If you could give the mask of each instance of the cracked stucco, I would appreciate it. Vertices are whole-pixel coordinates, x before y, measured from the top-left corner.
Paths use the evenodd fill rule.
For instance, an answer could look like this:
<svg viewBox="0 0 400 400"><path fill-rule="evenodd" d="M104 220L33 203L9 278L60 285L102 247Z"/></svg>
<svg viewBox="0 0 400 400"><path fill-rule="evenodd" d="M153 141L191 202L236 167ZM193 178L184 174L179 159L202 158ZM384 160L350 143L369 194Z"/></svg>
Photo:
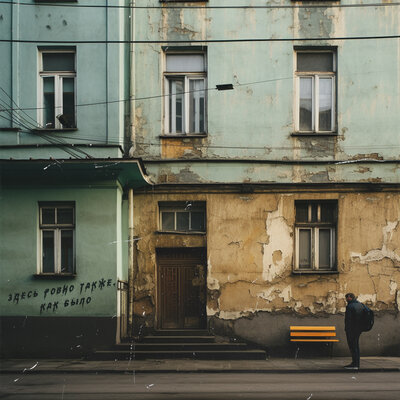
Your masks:
<svg viewBox="0 0 400 400"><path fill-rule="evenodd" d="M155 252L158 247L207 247L207 315L230 321L253 316L261 312L276 314L293 312L301 316L334 315L345 311L345 293L353 292L376 311L399 311L400 297L399 293L400 273L399 255L400 233L400 204L398 195L381 193L347 193L338 195L334 193L272 194L265 193L233 194L210 193L196 195L164 194L135 195L135 216L138 236L142 238L138 243L138 255L139 273L136 287L144 304L145 312L150 312L149 298L154 308L153 315L157 308L156 289L157 285ZM294 200L337 199L339 208L337 253L338 273L333 275L315 274L292 275L294 252ZM157 205L159 201L181 201L189 199L207 201L207 236L181 235L157 235Z"/></svg>
<svg viewBox="0 0 400 400"><path fill-rule="evenodd" d="M262 278L264 281L271 282L285 271L292 261L293 251L293 247L292 230L285 219L282 212L283 204L283 199L281 199L278 205L278 209L268 214L266 222L266 231L269 237L269 243L264 245L263 270Z"/></svg>
<svg viewBox="0 0 400 400"><path fill-rule="evenodd" d="M207 288L210 290L219 290L220 288L220 286L218 280L214 277L212 275L212 269L211 260L209 256L208 261L208 263L207 267L208 271L207 278Z"/></svg>
<svg viewBox="0 0 400 400"><path fill-rule="evenodd" d="M400 255L399 250L394 249L392 245L393 236L395 231L400 224L400 220L396 221L392 221L388 222L386 226L382 228L383 238L383 243L382 248L378 249L374 249L369 251L365 254L351 252L351 259L358 259L359 263L366 264L373 261L379 261L385 258L388 258L394 262L400 263Z"/></svg>

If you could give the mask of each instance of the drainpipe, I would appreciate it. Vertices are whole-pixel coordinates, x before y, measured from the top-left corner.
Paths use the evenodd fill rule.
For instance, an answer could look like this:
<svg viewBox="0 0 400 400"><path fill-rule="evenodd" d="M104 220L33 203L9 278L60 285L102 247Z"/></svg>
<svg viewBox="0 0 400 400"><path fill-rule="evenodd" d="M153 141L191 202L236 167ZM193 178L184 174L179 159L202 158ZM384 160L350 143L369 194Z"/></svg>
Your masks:
<svg viewBox="0 0 400 400"><path fill-rule="evenodd" d="M134 283L136 279L137 275L138 268L137 257L137 250L136 239L134 229L134 213L133 196L134 192L133 189L129 189L128 195L129 221L129 238L128 236L129 244L128 248L129 250L129 259L128 282L128 335L133 337L134 333L134 325L133 327L134 319L133 317L134 313Z"/></svg>
<svg viewBox="0 0 400 400"><path fill-rule="evenodd" d="M135 20L136 15L135 11L136 1L132 0L130 10L130 41L131 39L130 48L130 91L129 95L130 101L130 144L129 155L133 158L135 151L136 147L135 138L135 102L134 100L136 92L135 81L135 43L134 43L136 35L135 32L136 27Z"/></svg>
<svg viewBox="0 0 400 400"><path fill-rule="evenodd" d="M10 82L10 93L11 101L10 105L11 111L11 118L10 127L17 127L18 123L14 122L16 117L18 118L18 111L13 109L14 108L12 102L13 100L16 104L20 105L19 93L20 89L19 81L20 73L19 69L20 63L20 46L18 41L20 38L20 4L18 3L10 4L11 26L11 36L10 51L11 59ZM16 138L17 144L20 144L20 132L16 132Z"/></svg>
<svg viewBox="0 0 400 400"><path fill-rule="evenodd" d="M129 217L129 260L128 283L128 333L132 338L134 335L134 284L137 274L138 267L137 260L137 250L135 238L134 225L133 200L133 189L129 189L128 197ZM129 48L129 114L130 118L129 123L129 143L130 147L128 156L133 157L135 148L135 128L134 124L135 118L135 107L134 102L132 99L135 94L135 46L133 42L135 38L135 8L136 2L133 0L128 3L132 6L129 9L129 20L130 26L129 33L131 42Z"/></svg>
<svg viewBox="0 0 400 400"><path fill-rule="evenodd" d="M109 50L108 46L109 34L109 15L108 0L106 0L105 15L105 24L106 24L105 28L106 34L105 55L106 61L105 65L106 69L105 75L106 95L106 106L105 104L106 112L105 118L106 120L106 144L110 143L109 142L109 86Z"/></svg>

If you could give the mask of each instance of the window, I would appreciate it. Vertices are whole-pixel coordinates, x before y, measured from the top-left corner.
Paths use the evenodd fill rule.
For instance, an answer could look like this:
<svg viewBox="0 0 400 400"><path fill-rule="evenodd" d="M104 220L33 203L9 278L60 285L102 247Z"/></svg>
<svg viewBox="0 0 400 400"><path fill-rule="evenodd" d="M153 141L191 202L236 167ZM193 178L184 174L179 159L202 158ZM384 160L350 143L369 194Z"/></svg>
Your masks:
<svg viewBox="0 0 400 400"><path fill-rule="evenodd" d="M74 219L75 209L73 204L42 204L40 207L40 273L45 274L74 274L74 240L75 226Z"/></svg>
<svg viewBox="0 0 400 400"><path fill-rule="evenodd" d="M296 71L297 99L296 110L297 114L296 121L296 131L308 133L312 132L319 133L327 133L335 131L336 118L335 109L335 87L336 65L336 53L333 51L297 51L296 56L297 64Z"/></svg>
<svg viewBox="0 0 400 400"><path fill-rule="evenodd" d="M52 51L40 50L39 71L40 80L39 85L39 120L42 127L48 129L61 129L76 128L76 97L75 82L76 78L75 65L75 50Z"/></svg>
<svg viewBox="0 0 400 400"><path fill-rule="evenodd" d="M182 135L189 134L201 134L206 132L206 58L204 53L186 54L174 54L166 53L166 71L164 75L165 95L165 133L170 134Z"/></svg>
<svg viewBox="0 0 400 400"><path fill-rule="evenodd" d="M187 201L185 202L162 202L159 204L160 218L160 223L161 231L174 232L174 231L181 232L206 232L206 221L205 202L197 202Z"/></svg>
<svg viewBox="0 0 400 400"><path fill-rule="evenodd" d="M295 266L295 270L304 271L331 271L336 269L336 239L337 203L329 201L325 202L299 201L295 203L296 211L296 249L295 253L296 257Z"/></svg>

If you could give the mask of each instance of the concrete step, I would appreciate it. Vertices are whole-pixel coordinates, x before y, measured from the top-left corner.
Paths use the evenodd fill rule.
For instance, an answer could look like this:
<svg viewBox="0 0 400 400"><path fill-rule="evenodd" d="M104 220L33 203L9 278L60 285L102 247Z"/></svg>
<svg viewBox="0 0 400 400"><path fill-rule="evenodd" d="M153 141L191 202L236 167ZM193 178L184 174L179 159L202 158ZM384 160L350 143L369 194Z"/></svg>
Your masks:
<svg viewBox="0 0 400 400"><path fill-rule="evenodd" d="M202 335L198 336L198 335L187 336L179 335L175 336L171 335L148 335L135 342L138 343L179 343L183 342L188 343L211 343L215 342L215 337L208 335ZM131 344L128 341L127 344Z"/></svg>
<svg viewBox="0 0 400 400"><path fill-rule="evenodd" d="M153 333L137 340L133 339L128 339L124 342L104 349L99 349L92 354L88 359L95 360L128 360L159 359L191 359L214 360L262 360L266 359L266 351L249 348L247 344L242 342L216 342L215 336L211 336L207 330L162 330Z"/></svg>
<svg viewBox="0 0 400 400"><path fill-rule="evenodd" d="M225 351L247 350L248 348L247 343L219 343L211 342L207 343L189 342L184 342L180 341L182 342L164 343L160 342L156 343L149 343L137 342L129 344L119 344L112 347L106 350L123 351L155 351L159 352L166 351Z"/></svg>
<svg viewBox="0 0 400 400"><path fill-rule="evenodd" d="M164 329L160 330L157 330L153 331L152 335L157 336L186 336L184 337L193 336L209 336L209 331L206 329L184 329L186 330L178 329Z"/></svg>
<svg viewBox="0 0 400 400"><path fill-rule="evenodd" d="M124 351L105 350L95 352L90 359L93 360L132 360L155 359L190 359L213 360L262 360L266 359L266 355L264 351L260 350L242 350L220 351L212 350L208 351L204 350L198 351L187 351L183 350L175 351Z"/></svg>

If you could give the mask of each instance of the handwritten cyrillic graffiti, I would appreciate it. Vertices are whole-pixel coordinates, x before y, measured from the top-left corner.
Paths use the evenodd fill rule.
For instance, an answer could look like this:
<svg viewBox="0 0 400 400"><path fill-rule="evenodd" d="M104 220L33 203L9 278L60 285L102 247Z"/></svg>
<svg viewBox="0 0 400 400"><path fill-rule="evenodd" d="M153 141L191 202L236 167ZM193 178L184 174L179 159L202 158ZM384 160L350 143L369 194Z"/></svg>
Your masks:
<svg viewBox="0 0 400 400"><path fill-rule="evenodd" d="M38 294L37 290L29 290L31 291L18 293L10 294L8 296L8 301L11 302L18 304L20 300L29 299L33 297L37 297L38 295Z"/></svg>
<svg viewBox="0 0 400 400"><path fill-rule="evenodd" d="M55 312L61 308L85 307L91 303L93 295L96 291L102 291L107 288L116 287L116 283L111 279L106 279L102 278L98 280L80 283L79 285L69 284L46 288L40 291L37 289L13 293L8 294L8 302L17 305L21 302L26 302L34 298L40 297L46 301L40 304L40 314L47 312ZM65 297L61 301L59 297Z"/></svg>

